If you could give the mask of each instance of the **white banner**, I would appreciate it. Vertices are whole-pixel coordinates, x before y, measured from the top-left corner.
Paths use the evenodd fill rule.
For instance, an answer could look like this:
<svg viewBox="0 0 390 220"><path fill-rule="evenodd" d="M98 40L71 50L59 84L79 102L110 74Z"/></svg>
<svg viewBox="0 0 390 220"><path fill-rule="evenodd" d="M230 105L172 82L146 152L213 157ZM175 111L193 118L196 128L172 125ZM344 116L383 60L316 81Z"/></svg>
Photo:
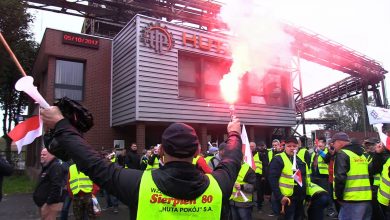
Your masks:
<svg viewBox="0 0 390 220"><path fill-rule="evenodd" d="M390 123L390 109L387 109L378 107L368 106L367 104L367 111L369 119L369 123L372 124L370 125L375 124Z"/></svg>

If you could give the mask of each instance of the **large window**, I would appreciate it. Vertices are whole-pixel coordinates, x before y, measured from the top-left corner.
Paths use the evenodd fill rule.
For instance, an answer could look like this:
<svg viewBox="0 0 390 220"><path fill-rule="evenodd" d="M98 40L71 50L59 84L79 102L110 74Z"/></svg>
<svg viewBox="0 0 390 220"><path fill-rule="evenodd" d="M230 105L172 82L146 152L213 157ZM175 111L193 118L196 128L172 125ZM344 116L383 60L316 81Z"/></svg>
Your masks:
<svg viewBox="0 0 390 220"><path fill-rule="evenodd" d="M80 62L61 60L57 59L56 62L55 86L55 99L59 99L65 96L69 97L71 99L79 101L83 101L83 96L84 74L84 63Z"/></svg>
<svg viewBox="0 0 390 220"><path fill-rule="evenodd" d="M185 53L179 53L179 96L182 97L196 98L209 99L220 100L221 98L219 87L219 82L222 78L224 74L228 73L231 63L230 61L226 60L218 59L187 54Z"/></svg>

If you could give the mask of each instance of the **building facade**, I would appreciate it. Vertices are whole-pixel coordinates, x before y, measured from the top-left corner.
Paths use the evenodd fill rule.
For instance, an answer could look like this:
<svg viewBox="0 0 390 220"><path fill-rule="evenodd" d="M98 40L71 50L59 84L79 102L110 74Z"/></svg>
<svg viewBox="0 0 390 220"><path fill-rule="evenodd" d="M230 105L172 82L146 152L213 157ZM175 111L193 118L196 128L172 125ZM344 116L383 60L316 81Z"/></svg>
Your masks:
<svg viewBox="0 0 390 220"><path fill-rule="evenodd" d="M163 130L172 122L184 122L193 126L196 130L205 151L208 142L222 142L226 137L226 126L230 119L229 106L221 97L219 83L224 74L228 73L232 61L229 53L228 36L222 34L208 32L137 15L112 39L108 39L59 31L50 29L46 30L34 68L34 78L39 90L49 103L64 96L77 100L90 110L94 116L95 125L84 137L97 149L114 147L114 143L128 145L134 141L140 146L139 151L143 149L160 143ZM277 129L286 129L295 125L295 111L291 75L287 68L275 67L266 71L263 78L257 78L256 74L248 74L241 80L239 99L235 105L235 113L246 127L249 138L255 141L264 140L270 143Z"/></svg>

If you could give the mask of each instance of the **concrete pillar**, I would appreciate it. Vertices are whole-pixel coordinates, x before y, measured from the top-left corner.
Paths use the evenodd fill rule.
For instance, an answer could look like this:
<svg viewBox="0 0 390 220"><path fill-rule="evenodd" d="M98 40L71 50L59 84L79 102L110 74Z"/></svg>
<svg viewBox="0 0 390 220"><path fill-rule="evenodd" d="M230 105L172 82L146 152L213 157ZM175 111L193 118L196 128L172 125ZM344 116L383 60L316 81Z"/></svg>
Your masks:
<svg viewBox="0 0 390 220"><path fill-rule="evenodd" d="M252 142L250 141L255 141L255 136L254 132L255 134L255 130L254 126L250 126L249 129L249 141Z"/></svg>
<svg viewBox="0 0 390 220"><path fill-rule="evenodd" d="M137 122L136 127L136 143L138 147L137 152L139 154L143 153L142 152L145 148L145 130L146 126L145 126L144 122Z"/></svg>
<svg viewBox="0 0 390 220"><path fill-rule="evenodd" d="M200 141L199 139L202 148L201 151L202 152L206 151L207 149L208 144L207 141L208 143L207 136L207 126L205 124L201 124L200 129Z"/></svg>

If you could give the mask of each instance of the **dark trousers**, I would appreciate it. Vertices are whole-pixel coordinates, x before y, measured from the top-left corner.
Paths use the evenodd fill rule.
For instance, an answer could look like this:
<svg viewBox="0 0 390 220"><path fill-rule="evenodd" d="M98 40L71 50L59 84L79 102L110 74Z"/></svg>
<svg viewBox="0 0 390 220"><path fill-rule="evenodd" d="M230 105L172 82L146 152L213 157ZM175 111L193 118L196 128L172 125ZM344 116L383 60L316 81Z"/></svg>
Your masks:
<svg viewBox="0 0 390 220"><path fill-rule="evenodd" d="M114 207L118 207L119 204L118 199L114 196L110 194L105 190L104 191L104 196L106 197L107 207L107 208Z"/></svg>
<svg viewBox="0 0 390 220"><path fill-rule="evenodd" d="M385 206L381 204L380 205L380 206L383 216L385 220L390 220L390 206Z"/></svg>
<svg viewBox="0 0 390 220"><path fill-rule="evenodd" d="M231 212L232 220L252 220L252 208L254 207L239 207L231 205L230 208L231 208Z"/></svg>
<svg viewBox="0 0 390 220"><path fill-rule="evenodd" d="M93 210L92 195L91 193L87 193L87 194L78 195L74 195L73 200L73 210L74 216L76 220L95 219L95 215Z"/></svg>
<svg viewBox="0 0 390 220"><path fill-rule="evenodd" d="M256 194L257 196L256 205L259 210L262 208L264 200L264 195L265 183L265 179L262 180L262 175L258 174L256 174L256 183L257 189Z"/></svg>
<svg viewBox="0 0 390 220"><path fill-rule="evenodd" d="M64 193L64 201L63 206L61 212L61 220L66 220L68 219L69 209L72 201L67 191L65 195Z"/></svg>
<svg viewBox="0 0 390 220"><path fill-rule="evenodd" d="M372 186L372 198L371 202L372 208L372 214L371 219L374 220L385 220L385 216L383 212L382 213L381 204L378 202L377 197L378 187L376 186Z"/></svg>
<svg viewBox="0 0 390 220"><path fill-rule="evenodd" d="M329 183L329 179L328 177L326 178L311 176L311 181L319 186L328 192L328 207L327 207L329 212L335 211L334 210L333 205L334 207L332 196L330 185L332 185Z"/></svg>
<svg viewBox="0 0 390 220"><path fill-rule="evenodd" d="M329 195L326 193L319 193L315 195L311 198L311 200L310 205L307 212L308 216L308 220L323 220L324 218L324 209L328 206L329 202Z"/></svg>
<svg viewBox="0 0 390 220"><path fill-rule="evenodd" d="M285 214L284 219L287 220L299 220L303 219L304 215L304 213L303 200L301 200L291 199L291 204L288 206L286 203L285 210Z"/></svg>

